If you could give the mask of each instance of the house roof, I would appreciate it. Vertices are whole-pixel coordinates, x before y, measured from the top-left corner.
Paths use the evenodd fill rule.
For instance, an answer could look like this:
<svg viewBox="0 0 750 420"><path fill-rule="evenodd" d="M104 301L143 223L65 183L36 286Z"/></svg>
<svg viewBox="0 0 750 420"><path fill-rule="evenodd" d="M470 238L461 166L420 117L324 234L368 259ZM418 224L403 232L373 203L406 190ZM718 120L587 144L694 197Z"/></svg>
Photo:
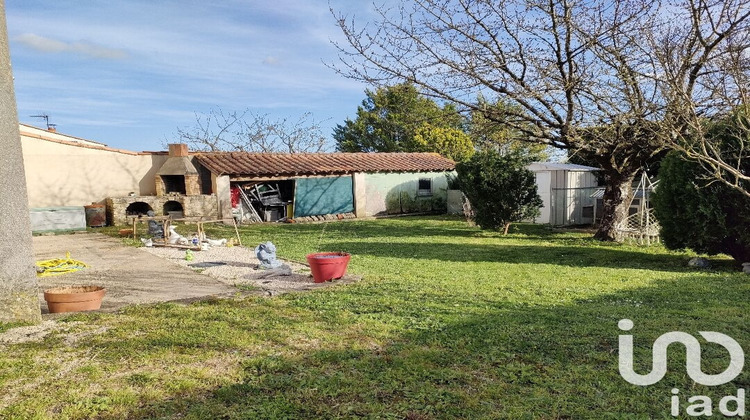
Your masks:
<svg viewBox="0 0 750 420"><path fill-rule="evenodd" d="M60 141L74 143L79 143L85 145L103 147L107 147L107 145L103 143L91 140L73 136L67 134L59 133L56 131L50 131L50 129L44 129L23 123L19 123L19 129L22 135L50 141Z"/></svg>
<svg viewBox="0 0 750 420"><path fill-rule="evenodd" d="M589 166L574 164L565 163L549 162L535 162L529 165L528 169L532 171L543 171L562 170L573 171L586 172L597 171L601 169Z"/></svg>
<svg viewBox="0 0 750 420"><path fill-rule="evenodd" d="M241 176L296 176L345 174L357 172L420 172L449 171L455 169L455 162L434 153L307 153L295 154L228 152L202 152L194 155L199 163L215 174Z"/></svg>
<svg viewBox="0 0 750 420"><path fill-rule="evenodd" d="M21 123L20 122L19 127L22 142L24 138L43 140L48 142L88 149L107 151L130 155L159 154L166 154L163 152L136 152L127 150L108 147L106 144L69 135L56 132L51 132L47 130Z"/></svg>

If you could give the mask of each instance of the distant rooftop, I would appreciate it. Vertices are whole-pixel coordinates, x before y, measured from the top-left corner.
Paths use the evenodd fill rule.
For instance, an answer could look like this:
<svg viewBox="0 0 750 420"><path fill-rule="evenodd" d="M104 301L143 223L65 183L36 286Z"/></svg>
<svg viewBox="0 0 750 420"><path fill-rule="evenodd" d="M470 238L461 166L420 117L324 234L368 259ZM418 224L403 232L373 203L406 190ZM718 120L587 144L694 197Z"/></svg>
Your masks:
<svg viewBox="0 0 750 420"><path fill-rule="evenodd" d="M584 172L598 171L601 169L594 167L589 166L574 164L567 163L547 162L534 162L528 166L528 169L532 171L562 170Z"/></svg>

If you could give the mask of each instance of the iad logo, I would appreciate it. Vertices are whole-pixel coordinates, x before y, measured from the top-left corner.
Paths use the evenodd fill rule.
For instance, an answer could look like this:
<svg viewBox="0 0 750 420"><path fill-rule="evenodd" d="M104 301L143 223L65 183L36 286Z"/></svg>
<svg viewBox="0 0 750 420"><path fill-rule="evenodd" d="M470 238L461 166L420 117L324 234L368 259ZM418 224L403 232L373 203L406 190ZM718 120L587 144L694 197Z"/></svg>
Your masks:
<svg viewBox="0 0 750 420"><path fill-rule="evenodd" d="M637 374L633 369L633 335L619 335L619 371L622 377L631 384L642 386L651 385L660 381L667 372L667 349L670 344L677 343L683 344L686 349L686 370L691 379L700 385L713 386L721 385L731 381L741 373L744 365L744 352L740 345L732 338L724 334L716 332L698 332L707 342L716 343L727 349L730 355L730 363L726 370L719 374L711 375L703 373L701 369L701 346L698 340L692 335L682 332L668 332L658 337L653 345L652 358L652 371L645 375ZM618 324L619 330L630 331L634 325L630 319L621 319Z"/></svg>
<svg viewBox="0 0 750 420"><path fill-rule="evenodd" d="M744 352L741 346L732 338L724 334L716 332L698 332L708 343L715 343L721 345L729 352L730 358L729 366L722 372L718 374L705 374L701 369L701 343L693 336L683 332L668 332L658 337L653 345L652 356L652 370L647 374L643 375L635 372L633 366L633 335L619 335L619 371L622 377L631 384L642 386L652 385L660 381L667 372L667 350L670 344L679 343L685 347L686 353L686 370L691 379L699 384L707 386L715 386L725 384L731 381L741 373L744 365ZM745 389L739 389L736 397L732 395L722 398L719 404L719 411L726 416L744 416L745 408ZM690 416L712 416L712 400L706 396L692 396L687 401L692 404L686 408L686 414ZM671 414L677 417L680 413L679 389L673 389ZM618 324L619 330L629 331L635 326L630 319L621 319ZM736 403L736 409L732 410L728 408L730 402Z"/></svg>

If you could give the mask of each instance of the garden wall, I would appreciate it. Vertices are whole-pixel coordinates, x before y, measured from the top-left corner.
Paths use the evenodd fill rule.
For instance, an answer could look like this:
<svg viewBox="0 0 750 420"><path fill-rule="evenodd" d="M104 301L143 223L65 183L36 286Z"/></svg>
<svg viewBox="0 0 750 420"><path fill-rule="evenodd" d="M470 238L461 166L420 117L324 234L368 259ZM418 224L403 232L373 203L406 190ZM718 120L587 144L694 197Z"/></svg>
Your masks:
<svg viewBox="0 0 750 420"><path fill-rule="evenodd" d="M60 143L22 135L22 143L26 178L30 207L81 206L103 201L106 197L125 196L132 192L138 195L155 195L154 174L168 156L135 153L104 148L97 148Z"/></svg>

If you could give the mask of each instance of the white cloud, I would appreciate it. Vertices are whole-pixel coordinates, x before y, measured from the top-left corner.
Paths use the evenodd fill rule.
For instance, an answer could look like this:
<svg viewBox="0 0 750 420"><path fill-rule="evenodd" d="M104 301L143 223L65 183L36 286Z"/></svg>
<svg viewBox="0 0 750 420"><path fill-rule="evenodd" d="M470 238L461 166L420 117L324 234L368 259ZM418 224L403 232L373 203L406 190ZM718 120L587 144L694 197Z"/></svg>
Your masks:
<svg viewBox="0 0 750 420"><path fill-rule="evenodd" d="M13 38L13 40L19 44L40 52L47 53L63 53L68 52L94 58L105 59L124 59L129 55L123 50L110 48L83 41L69 43L49 38L31 33L24 33Z"/></svg>

